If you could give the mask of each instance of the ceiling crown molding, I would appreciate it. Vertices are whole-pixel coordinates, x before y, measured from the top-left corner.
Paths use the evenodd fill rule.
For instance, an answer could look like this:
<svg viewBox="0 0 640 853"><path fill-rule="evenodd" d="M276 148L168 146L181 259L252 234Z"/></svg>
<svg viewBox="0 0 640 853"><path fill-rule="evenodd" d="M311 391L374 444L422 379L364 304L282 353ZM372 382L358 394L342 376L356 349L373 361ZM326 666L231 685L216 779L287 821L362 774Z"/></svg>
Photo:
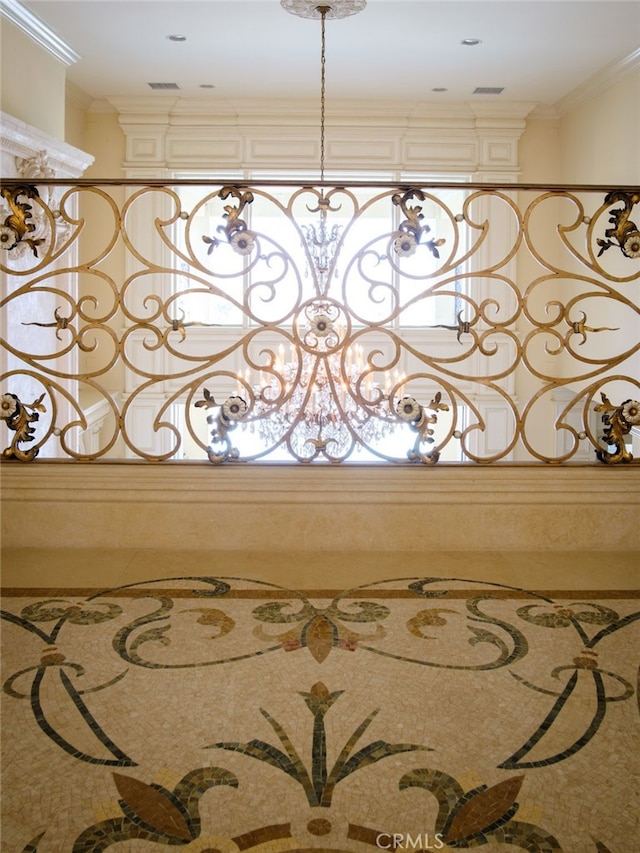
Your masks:
<svg viewBox="0 0 640 853"><path fill-rule="evenodd" d="M317 127L318 107L315 101L299 99L221 99L205 97L147 96L114 96L107 99L120 115L123 122L154 123L162 119L165 123L183 125L189 122L198 127L211 126L272 126L280 128L286 126ZM464 102L447 104L424 101L396 99L392 100L332 99L327 108L327 125L334 127L354 126L361 127L417 128L432 127L493 127L516 128L524 127L524 120L535 107L533 102Z"/></svg>
<svg viewBox="0 0 640 853"><path fill-rule="evenodd" d="M17 0L0 0L0 11L3 17L10 21L56 58L68 66L77 62L82 57L75 51L41 20Z"/></svg>
<svg viewBox="0 0 640 853"><path fill-rule="evenodd" d="M567 95L556 103L554 107L558 115L562 116L573 109L599 95L615 84L624 76L640 68L640 46L628 55L606 66Z"/></svg>

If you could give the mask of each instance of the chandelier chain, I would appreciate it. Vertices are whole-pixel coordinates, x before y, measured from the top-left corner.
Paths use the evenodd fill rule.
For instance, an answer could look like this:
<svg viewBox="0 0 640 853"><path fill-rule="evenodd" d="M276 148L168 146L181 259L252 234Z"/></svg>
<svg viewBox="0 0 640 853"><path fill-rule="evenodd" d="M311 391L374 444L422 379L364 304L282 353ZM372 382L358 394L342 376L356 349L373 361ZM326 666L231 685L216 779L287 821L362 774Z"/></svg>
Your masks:
<svg viewBox="0 0 640 853"><path fill-rule="evenodd" d="M325 103L326 81L326 15L330 8L327 6L318 6L317 8L321 16L321 111L320 156L320 173L321 183L324 182L325 158Z"/></svg>

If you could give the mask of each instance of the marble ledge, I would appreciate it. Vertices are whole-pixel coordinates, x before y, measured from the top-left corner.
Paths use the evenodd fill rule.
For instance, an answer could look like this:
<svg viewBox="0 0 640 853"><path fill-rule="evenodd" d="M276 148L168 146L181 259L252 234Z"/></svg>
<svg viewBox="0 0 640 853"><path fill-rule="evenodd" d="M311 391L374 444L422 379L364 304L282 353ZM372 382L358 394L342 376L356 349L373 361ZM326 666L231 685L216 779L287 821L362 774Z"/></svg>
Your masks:
<svg viewBox="0 0 640 853"><path fill-rule="evenodd" d="M640 549L640 480L637 465L611 470L604 467L487 467L471 466L383 468L379 466L226 466L179 464L62 464L39 462L1 465L2 533L4 548L74 548L175 549L178 543L209 550L378 552L495 551L573 551L626 552Z"/></svg>
<svg viewBox="0 0 640 853"><path fill-rule="evenodd" d="M361 503L438 503L467 503L472 495L474 503L502 503L535 504L569 500L573 503L600 506L612 500L621 505L640 505L640 466L568 465L465 465L441 463L436 466L237 464L215 466L208 463L90 463L37 460L31 464L3 463L0 469L0 487L3 501L68 501L71 494L82 493L82 502L116 498L120 501L148 500L151 493L155 503L174 503L198 501L231 503L267 495L270 503L286 502L312 496L314 503L348 503L356 499Z"/></svg>

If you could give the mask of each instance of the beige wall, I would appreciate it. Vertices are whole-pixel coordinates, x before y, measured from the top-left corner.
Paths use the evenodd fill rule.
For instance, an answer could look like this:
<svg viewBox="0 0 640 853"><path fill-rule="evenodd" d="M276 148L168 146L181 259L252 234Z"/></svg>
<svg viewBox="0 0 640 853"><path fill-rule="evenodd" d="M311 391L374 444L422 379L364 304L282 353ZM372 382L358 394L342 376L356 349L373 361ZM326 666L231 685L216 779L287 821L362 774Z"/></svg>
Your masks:
<svg viewBox="0 0 640 853"><path fill-rule="evenodd" d="M87 116L88 98L83 98L84 94L74 87L71 91L68 83L66 93L65 128L65 141L81 150L85 150L85 133Z"/></svg>
<svg viewBox="0 0 640 853"><path fill-rule="evenodd" d="M552 184L560 182L559 133L559 121L555 119L550 120L544 119L528 118L525 131L520 139L519 150L519 159L521 171L520 178L521 183L547 183Z"/></svg>
<svg viewBox="0 0 640 853"><path fill-rule="evenodd" d="M640 179L640 68L623 77L604 91L568 111L560 118L528 118L526 129L519 144L520 182L627 185L637 183Z"/></svg>
<svg viewBox="0 0 640 853"><path fill-rule="evenodd" d="M94 112L89 111L86 115L85 130L85 150L90 151L95 157L94 164L87 170L85 177L93 179L106 178L119 178L124 176L122 165L125 159L125 138L118 122L118 117L115 111L106 113Z"/></svg>
<svg viewBox="0 0 640 853"><path fill-rule="evenodd" d="M600 94L570 111L561 119L559 136L560 172L562 181L567 183L632 184L640 182L640 68L626 76Z"/></svg>
<svg viewBox="0 0 640 853"><path fill-rule="evenodd" d="M124 135L120 127L116 111L100 102L94 102L79 89L72 84L67 83L65 134L68 143L92 154L95 159L93 164L88 168L83 177L91 179L110 178L119 178L124 176L122 165L126 156Z"/></svg>
<svg viewBox="0 0 640 853"><path fill-rule="evenodd" d="M3 18L0 32L1 56L1 109L16 118L60 140L65 140L65 65L39 46L12 23Z"/></svg>

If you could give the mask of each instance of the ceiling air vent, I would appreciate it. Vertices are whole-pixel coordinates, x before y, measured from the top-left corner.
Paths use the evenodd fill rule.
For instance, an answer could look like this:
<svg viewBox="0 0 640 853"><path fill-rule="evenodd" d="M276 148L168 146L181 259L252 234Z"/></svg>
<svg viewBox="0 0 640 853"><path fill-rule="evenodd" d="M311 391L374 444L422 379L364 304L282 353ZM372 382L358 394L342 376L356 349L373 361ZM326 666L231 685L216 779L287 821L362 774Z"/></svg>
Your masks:
<svg viewBox="0 0 640 853"><path fill-rule="evenodd" d="M149 87L154 90L178 90L179 88L178 84L174 83L151 82L153 83L148 83Z"/></svg>
<svg viewBox="0 0 640 853"><path fill-rule="evenodd" d="M504 91L504 87L476 87L472 94L477 95L499 95Z"/></svg>

